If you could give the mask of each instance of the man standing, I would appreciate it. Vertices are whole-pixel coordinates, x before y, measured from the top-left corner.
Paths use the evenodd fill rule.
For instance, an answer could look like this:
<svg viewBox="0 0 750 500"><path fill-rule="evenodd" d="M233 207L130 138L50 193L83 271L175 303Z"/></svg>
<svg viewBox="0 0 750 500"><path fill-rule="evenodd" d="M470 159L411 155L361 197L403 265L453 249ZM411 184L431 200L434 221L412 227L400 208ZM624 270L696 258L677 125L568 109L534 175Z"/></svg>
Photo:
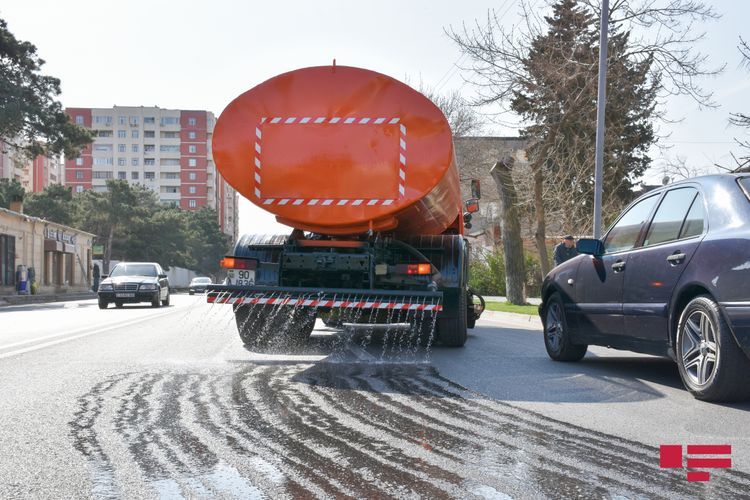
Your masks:
<svg viewBox="0 0 750 500"><path fill-rule="evenodd" d="M563 241L554 247L554 265L557 266L579 254L578 253L575 244L575 238L571 235L567 235L561 240Z"/></svg>

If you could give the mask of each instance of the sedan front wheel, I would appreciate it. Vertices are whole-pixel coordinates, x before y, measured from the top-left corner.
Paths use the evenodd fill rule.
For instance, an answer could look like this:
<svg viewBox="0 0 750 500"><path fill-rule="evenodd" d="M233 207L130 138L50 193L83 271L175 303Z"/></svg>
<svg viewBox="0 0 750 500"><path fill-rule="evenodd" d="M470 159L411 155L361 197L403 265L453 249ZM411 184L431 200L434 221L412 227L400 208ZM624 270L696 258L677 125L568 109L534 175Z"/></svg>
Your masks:
<svg viewBox="0 0 750 500"><path fill-rule="evenodd" d="M697 399L708 401L720 401L724 402L742 400L750 397L750 388L745 381L750 373L750 361L735 342L728 325L722 315L718 305L710 296L698 296L688 303L681 315L678 325L676 344L677 361L680 375L685 386Z"/></svg>
<svg viewBox="0 0 750 500"><path fill-rule="evenodd" d="M571 335L571 333L566 320L563 301L558 293L554 293L549 298L544 309L544 340L546 349L551 359L558 361L578 361L584 357L588 346L581 344L574 344Z"/></svg>

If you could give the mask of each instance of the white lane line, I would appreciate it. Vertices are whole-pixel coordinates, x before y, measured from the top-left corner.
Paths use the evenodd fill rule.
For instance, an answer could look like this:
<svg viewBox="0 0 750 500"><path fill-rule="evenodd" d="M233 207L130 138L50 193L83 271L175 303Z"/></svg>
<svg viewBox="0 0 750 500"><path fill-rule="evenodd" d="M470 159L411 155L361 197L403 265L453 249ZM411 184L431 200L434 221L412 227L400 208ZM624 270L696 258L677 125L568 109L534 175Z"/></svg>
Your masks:
<svg viewBox="0 0 750 500"><path fill-rule="evenodd" d="M44 339L65 336L65 338L48 342L17 350L0 354L1 359L41 349L66 342L98 333L101 333L129 326L152 319L166 316L176 311L169 311L164 313L152 315L134 320L114 325L110 325L103 328L99 328L93 327L82 330L78 330L78 332L82 331L86 332L76 335L74 331L72 337L70 332L50 336L15 344L0 347L1 351L16 345L20 345L38 342Z"/></svg>

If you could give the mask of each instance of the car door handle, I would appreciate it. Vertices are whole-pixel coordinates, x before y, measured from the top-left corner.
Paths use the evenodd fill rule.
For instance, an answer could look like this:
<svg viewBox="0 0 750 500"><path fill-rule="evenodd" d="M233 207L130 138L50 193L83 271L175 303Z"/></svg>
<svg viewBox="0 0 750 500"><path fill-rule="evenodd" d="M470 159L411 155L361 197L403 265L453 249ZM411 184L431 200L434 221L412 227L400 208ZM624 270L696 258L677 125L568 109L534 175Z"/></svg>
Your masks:
<svg viewBox="0 0 750 500"><path fill-rule="evenodd" d="M675 265L682 263L686 257L685 253L678 252L670 255L666 259L670 264Z"/></svg>
<svg viewBox="0 0 750 500"><path fill-rule="evenodd" d="M618 261L611 266L613 271L617 273L622 271L625 269L626 263L623 261Z"/></svg>

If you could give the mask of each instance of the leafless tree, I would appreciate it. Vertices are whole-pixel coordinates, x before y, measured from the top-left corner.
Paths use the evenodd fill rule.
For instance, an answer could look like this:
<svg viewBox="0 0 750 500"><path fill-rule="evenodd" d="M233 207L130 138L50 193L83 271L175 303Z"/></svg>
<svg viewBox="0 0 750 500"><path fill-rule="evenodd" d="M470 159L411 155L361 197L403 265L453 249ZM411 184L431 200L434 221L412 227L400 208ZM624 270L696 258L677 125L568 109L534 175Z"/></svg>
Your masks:
<svg viewBox="0 0 750 500"><path fill-rule="evenodd" d="M450 125L454 137L462 137L475 135L481 131L483 124L481 117L477 110L458 90L454 90L446 94L442 94L432 89L424 87L420 87L420 92L430 99L445 115Z"/></svg>

